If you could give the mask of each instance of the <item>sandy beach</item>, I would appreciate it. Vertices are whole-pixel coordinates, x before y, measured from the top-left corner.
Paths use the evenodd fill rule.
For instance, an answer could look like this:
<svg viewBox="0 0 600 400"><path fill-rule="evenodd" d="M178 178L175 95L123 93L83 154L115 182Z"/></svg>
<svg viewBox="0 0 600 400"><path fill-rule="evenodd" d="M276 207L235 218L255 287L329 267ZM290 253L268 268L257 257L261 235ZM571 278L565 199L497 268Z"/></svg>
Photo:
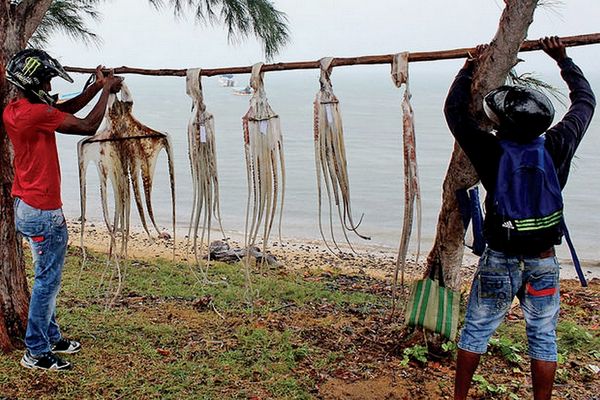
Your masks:
<svg viewBox="0 0 600 400"><path fill-rule="evenodd" d="M375 246L353 245L357 253L352 253L347 246L341 249L348 250L339 256L330 252L321 240L285 240L281 243L272 239L268 250L284 268L292 270L310 269L337 270L347 273L359 273L380 279L391 279L394 273L396 258L396 250L390 248ZM155 234L150 238L141 227L132 227L128 244L128 258L133 259L151 260L161 258L167 260L175 258L176 262L195 263L191 245L187 243L187 231L177 230L175 252L172 251L174 242L171 237L165 238L160 238ZM96 222L85 224L84 245L91 250L103 253L108 253L110 238L104 222ZM69 243L74 246L80 246L80 232L81 226L79 221L73 220L67 222L69 227ZM425 267L424 258L422 254L417 265L414 261L414 257L407 263L406 270L407 276L419 276ZM242 247L243 237L237 237L233 233L226 241L233 248ZM211 241L222 239L222 235L216 231L211 237ZM475 257L469 265L469 269L474 269L476 260Z"/></svg>
<svg viewBox="0 0 600 400"><path fill-rule="evenodd" d="M306 269L315 270L336 271L352 274L364 274L373 278L392 281L396 262L397 249L381 246L352 244L357 253L352 253L347 246L343 247L344 253L339 255L332 254L321 240L284 240L280 243L272 238L268 252L273 255L282 266L289 270L301 270ZM169 260L174 258L176 262L195 263L191 246L187 244L187 230L177 230L175 251L172 250L174 242L169 233L160 238L155 234L150 237L140 227L132 226L128 245L128 258L144 260L162 259ZM91 250L103 253L108 253L110 240L107 229L103 222L90 221L85 226L84 245ZM406 266L405 273L408 280L420 278L425 270L425 262L429 248L422 250L417 263L414 255L410 255ZM466 250L464 255L462 276L463 284L469 284L477 265L478 257ZM74 246L80 246L80 222L76 220L69 220L69 243ZM576 273L569 260L562 260L561 279L576 279ZM600 278L600 269L596 266L583 265L587 279ZM240 235L231 234L226 242L233 248L241 248L244 238ZM219 232L214 232L211 237L211 241L223 239Z"/></svg>

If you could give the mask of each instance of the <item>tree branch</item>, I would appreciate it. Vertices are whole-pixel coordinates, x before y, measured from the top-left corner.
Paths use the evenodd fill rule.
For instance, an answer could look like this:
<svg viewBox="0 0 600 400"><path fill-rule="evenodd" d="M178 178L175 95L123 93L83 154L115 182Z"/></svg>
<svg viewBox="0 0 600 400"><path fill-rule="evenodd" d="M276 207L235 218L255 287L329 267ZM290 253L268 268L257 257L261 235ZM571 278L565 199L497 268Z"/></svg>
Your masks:
<svg viewBox="0 0 600 400"><path fill-rule="evenodd" d="M21 21L20 32L20 39L25 41L23 42L21 48L26 43L33 34L39 25L51 4L53 0L23 0L17 7L17 20Z"/></svg>

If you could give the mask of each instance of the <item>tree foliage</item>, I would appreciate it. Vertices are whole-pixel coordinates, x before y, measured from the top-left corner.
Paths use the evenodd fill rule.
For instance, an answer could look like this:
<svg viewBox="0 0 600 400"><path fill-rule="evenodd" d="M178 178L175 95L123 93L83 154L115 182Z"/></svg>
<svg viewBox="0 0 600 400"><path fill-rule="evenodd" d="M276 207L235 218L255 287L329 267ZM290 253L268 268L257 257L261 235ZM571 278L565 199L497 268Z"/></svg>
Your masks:
<svg viewBox="0 0 600 400"><path fill-rule="evenodd" d="M147 0L150 4L159 10L169 7L173 10L174 16L179 17L191 13L199 23L214 25L224 25L227 31L229 42L238 42L252 35L260 41L267 59L272 59L283 46L288 43L290 38L287 24L288 20L284 12L278 11L270 0ZM100 16L96 7L104 0L54 0L30 41L30 45L42 47L54 33L61 32L73 38L89 43L96 44L100 42L100 38L87 27L87 20L98 20Z"/></svg>
<svg viewBox="0 0 600 400"><path fill-rule="evenodd" d="M267 59L271 59L280 49L284 45L289 42L289 31L287 25L287 16L283 12L276 10L271 0L147 0L156 7L160 8L167 4L172 7L176 16L182 16L188 9L193 12L197 21L202 23L219 24L224 24L228 32L229 41L238 41L253 34L261 41Z"/></svg>
<svg viewBox="0 0 600 400"><path fill-rule="evenodd" d="M99 20L100 16L96 7L103 0L54 0L46 13L37 29L28 43L33 47L44 47L51 36L57 32L61 32L70 37L77 40L81 40L88 44L101 42L100 38L87 27L86 19Z"/></svg>

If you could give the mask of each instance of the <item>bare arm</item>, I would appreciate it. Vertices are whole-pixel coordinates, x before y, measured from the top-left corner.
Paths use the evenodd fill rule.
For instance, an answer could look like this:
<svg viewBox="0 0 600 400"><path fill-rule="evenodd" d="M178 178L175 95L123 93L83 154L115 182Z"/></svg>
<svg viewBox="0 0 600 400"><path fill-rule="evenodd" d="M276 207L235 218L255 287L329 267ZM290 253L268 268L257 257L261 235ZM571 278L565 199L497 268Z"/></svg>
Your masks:
<svg viewBox="0 0 600 400"><path fill-rule="evenodd" d="M80 111L84 107L93 99L96 94L102 90L104 83L104 78L101 71L102 66L98 66L96 70L96 79L94 83L86 88L84 91L77 96L71 99L61 103L56 104L55 107L59 110L70 114L74 114Z"/></svg>
<svg viewBox="0 0 600 400"><path fill-rule="evenodd" d="M82 119L74 116L68 113L63 122L58 126L57 131L61 133L86 136L94 135L99 127L106 110L108 99L110 93L116 93L121 89L122 78L118 77L114 77L112 71L104 80L102 90L99 100L86 117Z"/></svg>

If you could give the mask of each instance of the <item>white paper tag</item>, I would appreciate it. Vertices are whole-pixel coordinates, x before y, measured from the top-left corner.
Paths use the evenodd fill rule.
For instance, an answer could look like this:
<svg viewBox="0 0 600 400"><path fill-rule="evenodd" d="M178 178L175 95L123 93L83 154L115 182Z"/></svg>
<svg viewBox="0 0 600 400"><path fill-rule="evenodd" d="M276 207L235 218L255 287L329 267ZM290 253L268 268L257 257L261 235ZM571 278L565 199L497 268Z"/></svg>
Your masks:
<svg viewBox="0 0 600 400"><path fill-rule="evenodd" d="M334 121L333 114L333 108L332 110L333 105L331 104L326 104L326 112L327 120L329 125L333 125Z"/></svg>
<svg viewBox="0 0 600 400"><path fill-rule="evenodd" d="M207 138L206 127L203 125L201 125L200 128L200 139L201 143L205 143L207 142Z"/></svg>
<svg viewBox="0 0 600 400"><path fill-rule="evenodd" d="M268 120L260 120L259 123L259 129L261 134L266 135L268 130Z"/></svg>

